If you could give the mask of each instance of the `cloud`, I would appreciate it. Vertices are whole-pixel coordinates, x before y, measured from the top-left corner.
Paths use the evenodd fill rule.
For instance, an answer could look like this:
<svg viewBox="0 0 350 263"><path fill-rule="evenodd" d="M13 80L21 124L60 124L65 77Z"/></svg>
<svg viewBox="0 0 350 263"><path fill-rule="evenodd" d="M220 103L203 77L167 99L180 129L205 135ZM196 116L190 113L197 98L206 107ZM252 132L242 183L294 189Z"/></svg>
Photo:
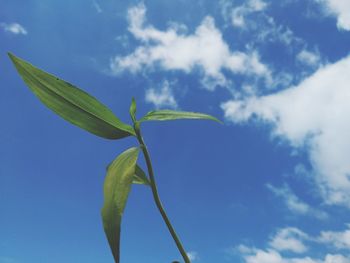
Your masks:
<svg viewBox="0 0 350 263"><path fill-rule="evenodd" d="M350 115L350 90L349 86L350 80L350 56L337 62L322 67L298 85L270 95L259 97L253 97L242 100L232 100L222 104L226 119L235 123L241 123L254 120L272 124L272 135L287 139L293 148L306 148L317 184L321 194L327 204L340 204L350 207L350 181L349 177L350 171L350 141L348 137L350 133L350 123L348 119Z"/></svg>
<svg viewBox="0 0 350 263"><path fill-rule="evenodd" d="M318 2L322 2L325 7L329 13L337 17L337 26L339 29L346 30L350 30L350 1L346 0L315 0Z"/></svg>
<svg viewBox="0 0 350 263"><path fill-rule="evenodd" d="M279 188L273 186L269 184L267 184L267 188L278 197L282 198L285 204L289 210L295 214L302 215L306 215L314 217L320 219L327 219L329 215L325 212L312 207L306 203L304 202L297 196L292 191L288 186L289 185L283 185L285 186Z"/></svg>
<svg viewBox="0 0 350 263"><path fill-rule="evenodd" d="M28 33L26 29L21 25L18 23L0 23L0 27L3 28L4 31L7 32L17 35L27 35Z"/></svg>
<svg viewBox="0 0 350 263"><path fill-rule="evenodd" d="M296 253L303 253L307 251L308 249L304 244L301 239L308 239L308 235L300 230L296 228L288 227L290 228L284 228L279 230L275 236L270 240L269 245L274 249L278 251L290 251Z"/></svg>
<svg viewBox="0 0 350 263"><path fill-rule="evenodd" d="M225 21L230 23L234 27L253 36L249 44L248 45L265 43L278 42L285 44L287 46L293 44L294 49L296 45L303 44L303 40L297 37L291 29L282 25L277 25L273 17L269 16L266 11L268 8L269 4L261 0L251 0L246 2L239 6L234 6L233 1L224 0L220 1L221 11Z"/></svg>
<svg viewBox="0 0 350 263"><path fill-rule="evenodd" d="M168 81L164 81L160 90L159 90L152 88L146 90L145 98L146 102L151 103L157 108L165 108L163 107L172 108L177 108L177 103L174 97L173 93L171 89Z"/></svg>
<svg viewBox="0 0 350 263"><path fill-rule="evenodd" d="M102 13L103 11L101 7L97 1L95 0L92 1L93 6L95 9L97 13Z"/></svg>
<svg viewBox="0 0 350 263"><path fill-rule="evenodd" d="M298 54L296 58L298 62L303 63L301 64L307 65L313 67L317 67L321 66L321 58L319 52L316 51L316 52L309 51L305 49L302 49Z"/></svg>
<svg viewBox="0 0 350 263"><path fill-rule="evenodd" d="M350 224L348 224L348 229L341 231L335 232L337 231L322 231L318 239L319 242L331 245L338 249L345 249L350 250Z"/></svg>
<svg viewBox="0 0 350 263"><path fill-rule="evenodd" d="M277 231L275 235L269 241L266 248L260 249L253 247L246 246L242 244L238 245L233 251L241 257L245 263L350 263L350 257L346 254L332 254L325 252L323 258L312 258L305 255L306 252L312 254L311 248L317 249L319 256L321 251L326 251L326 249L322 249L318 246L314 247L307 247L303 242L309 242L314 244L321 245L325 243L330 244L337 241L336 238L340 238L340 240L346 240L345 236L348 234L348 230L344 232L321 232L320 237L312 237L297 228L291 227L287 227ZM339 248L343 248L343 244L334 243L339 245ZM350 249L348 245L346 249ZM298 253L298 256L293 255ZM304 257L300 255L304 254Z"/></svg>
<svg viewBox="0 0 350 263"><path fill-rule="evenodd" d="M243 257L245 263L350 263L350 259L349 258L339 254L328 254L322 259L315 259L308 257L284 257L278 252L274 250L268 249L270 250L262 250L258 249L253 252L255 253L244 254Z"/></svg>
<svg viewBox="0 0 350 263"><path fill-rule="evenodd" d="M246 16L251 14L257 12L264 10L267 6L267 5L264 1L260 0L250 0L245 3L241 6L232 9L231 12L231 21L233 26L240 27L244 28L246 25Z"/></svg>
<svg viewBox="0 0 350 263"><path fill-rule="evenodd" d="M227 44L224 40L220 31L216 27L213 18L209 16L205 17L193 34L188 34L180 33L177 26L172 25L165 31L159 30L150 25L146 25L146 10L145 5L141 4L129 9L128 14L129 26L129 30L134 37L142 43L135 51L128 55L123 57L117 56L111 60L110 67L114 74L119 74L124 71L127 70L135 73L145 69L151 69L158 66L164 70L177 70L189 73L196 69L200 71L204 76L202 84L207 84L206 88L213 90L217 85L226 86L230 83L225 76L223 70L234 74L238 74L265 80L267 82L271 81L271 74L269 68L264 64L260 60L259 54L255 51L244 52L238 51L232 52Z"/></svg>
<svg viewBox="0 0 350 263"><path fill-rule="evenodd" d="M281 64L275 65L277 61L273 60L269 65L270 71L274 72L271 78L272 80L267 87L271 90L275 88L279 89L294 82L304 77L317 67L316 55L319 53L309 51L306 41L295 34L287 25L281 24L276 22L269 9L274 4L270 1L243 1L243 4L237 5L235 1L221 0L220 3L222 15L228 26L232 26L234 31L239 35L239 39L249 48L258 51L264 54L271 52L275 54L278 53L285 60L281 68ZM294 64L297 59L296 67L300 68L299 72L286 67L289 63ZM261 86L259 89L255 89L255 94L261 94Z"/></svg>

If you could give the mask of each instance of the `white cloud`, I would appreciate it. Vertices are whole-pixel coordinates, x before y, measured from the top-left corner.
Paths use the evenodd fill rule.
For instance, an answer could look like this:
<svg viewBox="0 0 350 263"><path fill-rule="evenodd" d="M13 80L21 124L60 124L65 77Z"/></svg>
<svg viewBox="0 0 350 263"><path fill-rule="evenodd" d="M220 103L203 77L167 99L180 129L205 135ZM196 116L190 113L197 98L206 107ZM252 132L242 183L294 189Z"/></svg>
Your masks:
<svg viewBox="0 0 350 263"><path fill-rule="evenodd" d="M345 257L342 255L327 255L325 259L324 263L350 263L350 259L349 257Z"/></svg>
<svg viewBox="0 0 350 263"><path fill-rule="evenodd" d="M285 26L279 25L277 25L275 21L272 17L266 16L265 15L266 20L266 24L263 28L259 28L258 38L260 41L267 42L280 42L286 45L287 46L293 44L293 48L294 47L298 44L304 42L299 38L297 37L291 29Z"/></svg>
<svg viewBox="0 0 350 263"><path fill-rule="evenodd" d="M327 9L327 11L336 16L337 18L337 25L339 29L348 30L350 30L350 1L348 0L315 0L322 3L323 3Z"/></svg>
<svg viewBox="0 0 350 263"><path fill-rule="evenodd" d="M338 249L346 249L350 250L350 225L348 225L348 229L341 231L335 232L337 231L322 231L319 238L318 239L319 242L328 244L337 248Z"/></svg>
<svg viewBox="0 0 350 263"><path fill-rule="evenodd" d="M17 35L27 35L28 33L26 29L21 25L18 23L0 23L0 27L3 28L4 31L7 32Z"/></svg>
<svg viewBox="0 0 350 263"><path fill-rule="evenodd" d="M194 261L198 260L198 253L194 251L191 251L187 253L188 256L191 261Z"/></svg>
<svg viewBox="0 0 350 263"><path fill-rule="evenodd" d="M227 24L233 27L235 31L239 31L239 36L245 44L250 49L278 52L285 62L294 63L296 57L302 50L306 50L307 45L305 41L299 37L286 25L278 23L270 14L269 9L273 2L269 1L243 1L243 4L237 6L235 1L221 0L220 3L222 15ZM270 69L274 73L268 86L270 90L274 88L280 88L284 85L287 85L309 73L304 66L311 66L311 69L317 68L313 65L305 65L305 62L311 63L310 55L307 62L305 59L305 54L301 54L304 63L298 63L297 67L303 66L303 70L301 73L297 72L284 72L279 65L277 69L271 62ZM257 95L261 89L254 91ZM273 51L271 49L273 43Z"/></svg>
<svg viewBox="0 0 350 263"><path fill-rule="evenodd" d="M273 17L269 16L266 11L268 6L266 2L259 0L251 0L246 2L239 6L234 6L232 1L222 0L220 3L222 14L225 20L230 22L233 26L240 29L245 32L248 32L252 36L253 36L249 45L256 43L263 43L280 42L288 46L293 44L294 49L296 45L304 43L301 39L297 37L291 29L285 26L277 24Z"/></svg>
<svg viewBox="0 0 350 263"><path fill-rule="evenodd" d="M253 247L249 247L245 245L241 244L239 245L235 248L233 250L238 252L242 254L251 254L256 252L257 250L257 249ZM228 250L231 252L232 252L232 249Z"/></svg>
<svg viewBox="0 0 350 263"><path fill-rule="evenodd" d="M270 247L278 251L290 251L296 253L302 253L307 252L308 248L302 241L302 239L308 239L308 235L300 230L296 228L290 227L286 228L285 228L278 230L277 234L271 239L269 243Z"/></svg>
<svg viewBox="0 0 350 263"><path fill-rule="evenodd" d="M319 219L327 219L329 215L325 212L312 207L303 201L297 196L292 191L287 185L283 185L285 186L279 188L273 186L269 184L267 184L267 188L272 192L278 197L282 198L285 203L285 204L289 210L295 214L304 215L315 217Z"/></svg>
<svg viewBox="0 0 350 263"><path fill-rule="evenodd" d="M321 63L321 58L319 53L318 52L314 52L304 49L300 51L297 56L297 61L298 61L306 65L314 67L319 67Z"/></svg>
<svg viewBox="0 0 350 263"><path fill-rule="evenodd" d="M230 20L231 24L236 27L243 28L247 26L246 21L246 17L251 14L265 10L267 6L267 3L261 0L251 0L247 1L243 4L240 6L233 6L233 2L228 0L221 0L220 2L221 10L225 20Z"/></svg>
<svg viewBox="0 0 350 263"><path fill-rule="evenodd" d="M159 30L150 25L145 25L146 21L145 16L146 10L145 5L141 4L128 10L129 30L135 38L143 44L132 53L124 57L118 56L111 60L110 66L113 73L118 74L124 70L128 70L132 72L137 72L146 68L150 69L158 65L165 70L179 70L188 73L198 68L204 75L204 79L203 83L211 83L206 87L209 89L214 89L216 85L226 86L229 83L223 73L223 70L236 74L246 75L251 77L264 79L269 83L271 80L271 74L269 68L260 61L259 54L255 51L250 51L246 53L239 51L231 52L228 44L224 41L221 32L216 28L213 17L207 16L197 28L193 34L184 34L177 31L178 27L170 27L165 31Z"/></svg>
<svg viewBox="0 0 350 263"><path fill-rule="evenodd" d="M318 249L319 252L323 251L324 255L323 259L319 258L312 258L308 256L294 256L294 254L304 254L313 247L306 247L305 242L312 242L315 244L322 245L322 243L331 244L336 246L339 248L344 248L344 243L336 243L337 241L342 242L336 239L344 240L348 240L346 236L348 231L342 232L321 232L320 237L312 237L297 228L289 227L278 230L277 232L270 240L266 248L262 249L241 245L237 246L234 250L230 250L242 257L245 263L350 263L350 257L346 254L331 254L326 252L326 249ZM345 247L350 249L350 246ZM346 241L346 245L348 245L347 241Z"/></svg>
<svg viewBox="0 0 350 263"><path fill-rule="evenodd" d="M276 251L271 249L267 250L263 250L257 249L252 253L243 255L244 261L246 263L350 263L350 259L349 258L339 254L334 255L332 254L327 254L324 259L315 259L308 257L283 257L280 253Z"/></svg>
<svg viewBox="0 0 350 263"><path fill-rule="evenodd" d="M260 0L250 0L242 5L242 6L237 7L232 9L231 14L231 21L233 26L240 27L244 28L246 25L246 16L250 14L264 10L267 6L267 5L264 1Z"/></svg>
<svg viewBox="0 0 350 263"><path fill-rule="evenodd" d="M238 101L233 100L222 104L226 118L231 121L237 123L255 119L268 123L273 124L273 135L285 138L296 148L307 147L311 164L314 170L315 178L325 202L329 204L342 204L350 207L350 181L349 177L350 171L350 142L348 138L350 133L350 123L348 119L350 115L350 74L350 56L337 62L323 67L298 85L271 95L260 97L255 97Z"/></svg>
<svg viewBox="0 0 350 263"><path fill-rule="evenodd" d="M160 90L159 90L152 88L146 90L145 98L146 102L154 104L156 108L168 107L169 108L177 108L177 103L175 99L169 83L168 81L164 81L162 86Z"/></svg>

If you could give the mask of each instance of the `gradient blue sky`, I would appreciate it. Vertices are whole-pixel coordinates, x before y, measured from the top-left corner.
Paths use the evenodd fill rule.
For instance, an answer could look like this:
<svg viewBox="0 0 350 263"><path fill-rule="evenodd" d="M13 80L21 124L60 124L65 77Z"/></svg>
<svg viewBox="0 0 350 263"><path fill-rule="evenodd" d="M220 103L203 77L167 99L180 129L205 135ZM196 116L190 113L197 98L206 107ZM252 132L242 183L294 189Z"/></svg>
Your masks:
<svg viewBox="0 0 350 263"><path fill-rule="evenodd" d="M106 165L125 149L136 144L136 140L109 141L96 137L65 122L43 106L25 86L7 57L8 51L76 85L95 96L109 107L125 122L129 122L128 110L132 95L137 99L139 117L154 108L169 108L209 113L223 120L225 125L204 121L177 121L165 123L147 123L143 125L144 138L150 149L163 203L194 263L350 263L350 119L350 2L346 0L252 0L144 1L78 0L74 1L0 0L0 119L0 263L113 262L101 225L100 212L103 200L102 191ZM122 263L146 262L157 263L172 262L180 257L154 204L149 188L136 185L132 190L123 221Z"/></svg>

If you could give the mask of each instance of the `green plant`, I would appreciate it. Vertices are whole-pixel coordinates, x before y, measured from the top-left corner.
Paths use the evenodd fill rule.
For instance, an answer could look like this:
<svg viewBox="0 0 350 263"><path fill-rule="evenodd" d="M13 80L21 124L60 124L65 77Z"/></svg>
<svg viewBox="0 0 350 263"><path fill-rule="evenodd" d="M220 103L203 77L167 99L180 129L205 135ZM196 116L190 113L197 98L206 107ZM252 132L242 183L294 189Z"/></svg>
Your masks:
<svg viewBox="0 0 350 263"><path fill-rule="evenodd" d="M9 53L9 56L23 80L37 97L49 108L69 122L98 136L108 139L120 139L129 136L135 136L140 146L130 148L119 155L107 168L107 173L104 185L104 203L101 214L105 233L109 243L114 259L116 263L120 263L120 233L122 216L132 184L132 183L148 185L151 189L155 203L173 238L181 255L186 263L190 263L190 260L167 215L163 207L159 197L151 160L148 149L143 139L141 132L140 123L148 121L161 121L181 119L205 119L220 122L218 119L209 115L200 113L175 111L171 110L163 110L151 111L139 120L136 119L136 101L133 99L129 110L133 125L126 124L121 121L105 106L92 96L72 85L35 67L29 63ZM140 149L142 151L147 165L148 173L148 177L137 162Z"/></svg>

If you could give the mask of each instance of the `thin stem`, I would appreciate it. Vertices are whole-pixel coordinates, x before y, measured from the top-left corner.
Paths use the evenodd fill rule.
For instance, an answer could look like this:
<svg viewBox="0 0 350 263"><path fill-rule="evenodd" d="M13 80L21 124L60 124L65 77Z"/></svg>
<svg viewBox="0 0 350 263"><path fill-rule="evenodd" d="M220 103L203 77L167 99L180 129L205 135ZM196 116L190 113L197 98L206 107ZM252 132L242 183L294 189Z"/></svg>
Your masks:
<svg viewBox="0 0 350 263"><path fill-rule="evenodd" d="M169 231L173 238L179 251L184 259L185 263L191 263L189 258L185 250L182 245L182 244L173 227L166 213L162 204L159 196L155 179L152 165L149 153L141 135L140 129L139 127L135 128L137 138L141 146L145 159L147 166L150 179L151 187L154 200L159 211L163 219L167 226Z"/></svg>

